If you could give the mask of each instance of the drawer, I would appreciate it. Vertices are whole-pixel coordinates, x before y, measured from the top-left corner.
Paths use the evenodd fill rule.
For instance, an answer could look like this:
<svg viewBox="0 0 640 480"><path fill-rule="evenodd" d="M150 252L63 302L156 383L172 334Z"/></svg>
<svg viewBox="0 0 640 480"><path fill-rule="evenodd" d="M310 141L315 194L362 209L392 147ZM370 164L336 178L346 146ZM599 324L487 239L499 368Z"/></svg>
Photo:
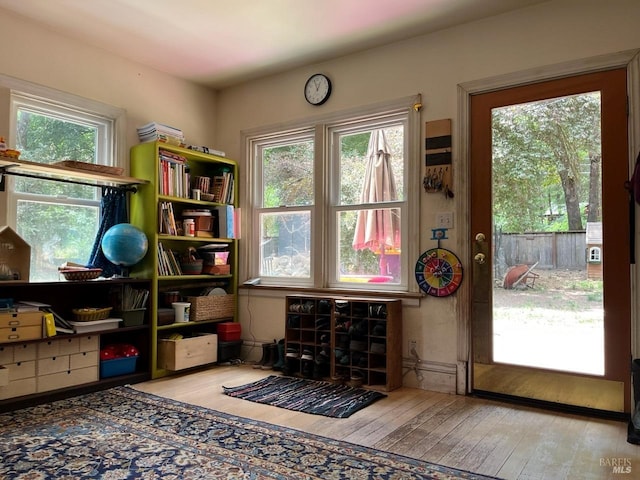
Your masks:
<svg viewBox="0 0 640 480"><path fill-rule="evenodd" d="M15 363L25 361L35 360L37 357L37 344L35 343L19 344L13 346L14 358L13 362Z"/></svg>
<svg viewBox="0 0 640 480"><path fill-rule="evenodd" d="M158 344L158 367L174 371L215 362L217 359L217 335L213 334L204 334L189 338L185 338L178 340L159 339Z"/></svg>
<svg viewBox="0 0 640 480"><path fill-rule="evenodd" d="M0 343L11 342L17 342L29 340L33 340L42 338L42 324L31 326L24 326L9 328L0 328Z"/></svg>
<svg viewBox="0 0 640 480"><path fill-rule="evenodd" d="M9 370L6 366L0 365L0 386L5 386L9 384Z"/></svg>
<svg viewBox="0 0 640 480"><path fill-rule="evenodd" d="M67 355L80 352L80 339L76 337L71 338L66 338L58 340L59 344L59 355Z"/></svg>
<svg viewBox="0 0 640 480"><path fill-rule="evenodd" d="M98 366L94 366L50 374L37 377L37 392L44 392L97 381L99 377L99 370Z"/></svg>
<svg viewBox="0 0 640 480"><path fill-rule="evenodd" d="M30 378L22 379L14 381L9 382L7 386L0 387L0 399L5 399L27 395L36 393L36 380L35 376Z"/></svg>
<svg viewBox="0 0 640 480"><path fill-rule="evenodd" d="M27 361L25 362L19 362L11 364L5 365L9 370L9 381L12 382L16 380L32 377L36 376L36 361Z"/></svg>
<svg viewBox="0 0 640 480"><path fill-rule="evenodd" d="M42 327L43 319L42 312L22 312L20 313L0 313L0 328L11 328L29 326L38 326Z"/></svg>
<svg viewBox="0 0 640 480"><path fill-rule="evenodd" d="M3 345L5 346L0 346L0 365L1 365L9 363L13 363L14 359L13 361L14 347L11 345Z"/></svg>
<svg viewBox="0 0 640 480"><path fill-rule="evenodd" d="M87 352L83 352L70 355L70 369L73 370L86 367L94 366L98 365L99 356L97 350Z"/></svg>
<svg viewBox="0 0 640 480"><path fill-rule="evenodd" d="M79 352L86 352L95 350L99 350L99 335L88 335L90 336L79 337Z"/></svg>
<svg viewBox="0 0 640 480"><path fill-rule="evenodd" d="M53 357L42 359L38 359L37 366L37 372L38 376L70 370L70 359L69 355L59 355Z"/></svg>

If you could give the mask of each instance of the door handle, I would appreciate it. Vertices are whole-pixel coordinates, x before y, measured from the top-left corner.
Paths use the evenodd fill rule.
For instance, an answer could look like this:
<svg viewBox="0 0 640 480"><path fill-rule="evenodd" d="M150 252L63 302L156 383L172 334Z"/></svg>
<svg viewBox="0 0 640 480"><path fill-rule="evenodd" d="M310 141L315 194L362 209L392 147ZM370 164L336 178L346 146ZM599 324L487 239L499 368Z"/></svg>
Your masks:
<svg viewBox="0 0 640 480"><path fill-rule="evenodd" d="M486 256L482 253L477 253L474 257L474 261L479 264L484 264L486 260Z"/></svg>
<svg viewBox="0 0 640 480"><path fill-rule="evenodd" d="M486 239L485 235L482 233L478 233L477 235L476 233L475 239L476 243L483 243Z"/></svg>

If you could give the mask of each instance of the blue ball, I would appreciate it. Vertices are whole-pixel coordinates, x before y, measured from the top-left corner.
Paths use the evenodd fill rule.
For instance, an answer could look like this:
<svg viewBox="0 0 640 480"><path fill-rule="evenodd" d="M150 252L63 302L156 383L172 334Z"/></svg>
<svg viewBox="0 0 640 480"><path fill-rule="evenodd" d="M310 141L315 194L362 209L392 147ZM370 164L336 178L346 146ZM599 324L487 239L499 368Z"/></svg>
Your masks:
<svg viewBox="0 0 640 480"><path fill-rule="evenodd" d="M101 242L101 247L106 258L111 262L117 265L130 266L137 264L146 254L148 247L148 239L142 230L126 222L112 227L105 233Z"/></svg>

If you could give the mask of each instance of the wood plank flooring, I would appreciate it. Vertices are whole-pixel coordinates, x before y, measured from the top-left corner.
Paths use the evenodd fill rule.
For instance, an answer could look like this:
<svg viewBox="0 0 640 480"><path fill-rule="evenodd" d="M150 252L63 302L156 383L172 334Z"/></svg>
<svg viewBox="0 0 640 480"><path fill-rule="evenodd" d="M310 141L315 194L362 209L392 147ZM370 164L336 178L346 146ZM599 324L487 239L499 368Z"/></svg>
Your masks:
<svg viewBox="0 0 640 480"><path fill-rule="evenodd" d="M378 401L346 419L336 419L302 413L228 397L222 393L222 386L235 386L251 382L275 372L256 369L246 365L234 366L221 366L188 374L173 376L133 385L138 390L240 416L395 453L456 468L507 479L530 480L542 479L559 480L615 479L619 480L640 478L640 447L626 442L627 423L557 413L493 401L402 387L389 393L387 398ZM631 466L631 473L616 473L611 465L616 462Z"/></svg>

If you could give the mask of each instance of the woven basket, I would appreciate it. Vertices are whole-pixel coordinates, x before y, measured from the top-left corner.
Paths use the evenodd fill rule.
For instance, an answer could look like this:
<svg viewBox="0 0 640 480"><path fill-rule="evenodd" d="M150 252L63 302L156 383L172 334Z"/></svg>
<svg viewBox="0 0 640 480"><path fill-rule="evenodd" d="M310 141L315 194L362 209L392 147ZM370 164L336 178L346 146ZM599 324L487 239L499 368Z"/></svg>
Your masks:
<svg viewBox="0 0 640 480"><path fill-rule="evenodd" d="M109 307L104 308L91 308L71 309L74 316L74 320L84 322L102 320L108 318L109 315L112 309L113 308Z"/></svg>
<svg viewBox="0 0 640 480"><path fill-rule="evenodd" d="M228 294L226 295L198 296L187 297L187 302L191 302L190 313L190 321L199 321L223 318L232 317L235 315L236 294Z"/></svg>

